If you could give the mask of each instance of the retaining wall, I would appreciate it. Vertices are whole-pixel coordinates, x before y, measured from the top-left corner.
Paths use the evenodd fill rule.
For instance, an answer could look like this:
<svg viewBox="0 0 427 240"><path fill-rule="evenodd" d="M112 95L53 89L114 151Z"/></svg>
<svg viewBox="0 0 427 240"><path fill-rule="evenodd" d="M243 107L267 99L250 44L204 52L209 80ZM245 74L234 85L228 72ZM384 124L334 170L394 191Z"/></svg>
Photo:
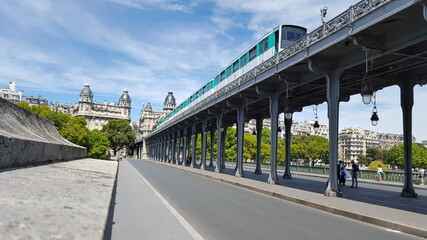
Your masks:
<svg viewBox="0 0 427 240"><path fill-rule="evenodd" d="M0 168L20 166L51 161L71 160L85 158L87 154L86 148L71 143L60 135L52 122L12 103L0 98Z"/></svg>

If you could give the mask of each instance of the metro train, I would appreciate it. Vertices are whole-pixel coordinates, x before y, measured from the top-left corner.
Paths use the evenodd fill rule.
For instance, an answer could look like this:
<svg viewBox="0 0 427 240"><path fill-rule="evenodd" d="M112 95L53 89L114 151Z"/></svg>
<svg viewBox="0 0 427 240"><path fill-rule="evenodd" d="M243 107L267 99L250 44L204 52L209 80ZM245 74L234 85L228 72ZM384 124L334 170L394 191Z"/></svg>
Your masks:
<svg viewBox="0 0 427 240"><path fill-rule="evenodd" d="M306 28L300 26L290 25L279 25L269 32L223 69L213 78L209 81L201 88L180 104L172 111L156 123L156 128L178 116L186 110L217 91L236 79L265 61L293 43L302 38L306 33Z"/></svg>

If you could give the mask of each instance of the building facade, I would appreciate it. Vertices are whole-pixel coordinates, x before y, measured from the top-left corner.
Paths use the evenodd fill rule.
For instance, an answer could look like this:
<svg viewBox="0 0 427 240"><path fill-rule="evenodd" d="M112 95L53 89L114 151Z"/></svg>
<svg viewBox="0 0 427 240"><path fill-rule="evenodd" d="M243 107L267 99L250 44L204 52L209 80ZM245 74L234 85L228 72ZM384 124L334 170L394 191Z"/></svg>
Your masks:
<svg viewBox="0 0 427 240"><path fill-rule="evenodd" d="M139 124L139 134L137 134L136 146L137 156L139 158L144 158L147 156L145 144L144 137L153 131L157 122L158 121L173 110L176 106L176 101L174 95L173 97L173 92L168 92L168 93L163 104L163 110L159 111L153 110L151 104L149 103L141 108Z"/></svg>
<svg viewBox="0 0 427 240"><path fill-rule="evenodd" d="M123 119L130 122L131 100L127 90L124 90L117 104L113 102L109 103L106 100L102 103L97 103L93 101L93 95L89 85L85 84L80 94L79 101L77 105L72 111L72 116L83 116L86 120L88 129L92 130L96 129L101 130L103 126L107 124L109 120L118 119Z"/></svg>
<svg viewBox="0 0 427 240"><path fill-rule="evenodd" d="M352 160L357 161L360 154L366 156L367 148L372 147L385 150L403 144L404 136L400 134L380 133L360 128L347 128L343 129L339 135L339 141L338 145L339 149L339 159L344 161L348 165ZM412 137L412 141L415 142L415 137Z"/></svg>
<svg viewBox="0 0 427 240"><path fill-rule="evenodd" d="M23 102L27 102L30 106L43 105L48 105L48 100L44 98L41 96L36 97L30 96L24 96L22 90L17 92L16 89L16 84L14 81L10 81L12 82L9 82L9 88L0 88L0 97L1 97L9 101L14 103Z"/></svg>

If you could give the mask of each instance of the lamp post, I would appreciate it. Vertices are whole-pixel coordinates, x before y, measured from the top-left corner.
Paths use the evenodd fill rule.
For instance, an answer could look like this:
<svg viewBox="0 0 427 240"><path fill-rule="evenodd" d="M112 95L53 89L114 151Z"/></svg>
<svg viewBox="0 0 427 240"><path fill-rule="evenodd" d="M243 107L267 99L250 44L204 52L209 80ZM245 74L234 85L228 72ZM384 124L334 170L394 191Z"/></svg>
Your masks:
<svg viewBox="0 0 427 240"><path fill-rule="evenodd" d="M379 119L377 112L379 111L377 111L376 102L376 94L374 94L373 97L374 101L374 105L371 118L370 119L373 126L377 126Z"/></svg>
<svg viewBox="0 0 427 240"><path fill-rule="evenodd" d="M370 85L366 84L367 83L363 84L360 94L361 94L363 103L366 104L370 104L372 100L373 95L373 91L369 86Z"/></svg>
<svg viewBox="0 0 427 240"><path fill-rule="evenodd" d="M286 105L284 111L286 120L287 119L291 119L293 114L292 109L288 106L290 105Z"/></svg>

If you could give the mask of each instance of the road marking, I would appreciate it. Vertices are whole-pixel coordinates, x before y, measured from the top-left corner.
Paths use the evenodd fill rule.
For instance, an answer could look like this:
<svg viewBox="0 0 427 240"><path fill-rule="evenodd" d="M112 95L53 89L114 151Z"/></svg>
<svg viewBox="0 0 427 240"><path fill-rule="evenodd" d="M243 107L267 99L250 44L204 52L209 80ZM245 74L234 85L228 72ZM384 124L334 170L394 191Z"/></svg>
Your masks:
<svg viewBox="0 0 427 240"><path fill-rule="evenodd" d="M387 228L385 228L385 231L389 232L398 233L403 233L400 231Z"/></svg>
<svg viewBox="0 0 427 240"><path fill-rule="evenodd" d="M147 181L143 175L132 166L132 167L142 179L154 193L160 200L176 218L187 231L192 237L195 240L204 240L204 239L182 216L162 195Z"/></svg>

